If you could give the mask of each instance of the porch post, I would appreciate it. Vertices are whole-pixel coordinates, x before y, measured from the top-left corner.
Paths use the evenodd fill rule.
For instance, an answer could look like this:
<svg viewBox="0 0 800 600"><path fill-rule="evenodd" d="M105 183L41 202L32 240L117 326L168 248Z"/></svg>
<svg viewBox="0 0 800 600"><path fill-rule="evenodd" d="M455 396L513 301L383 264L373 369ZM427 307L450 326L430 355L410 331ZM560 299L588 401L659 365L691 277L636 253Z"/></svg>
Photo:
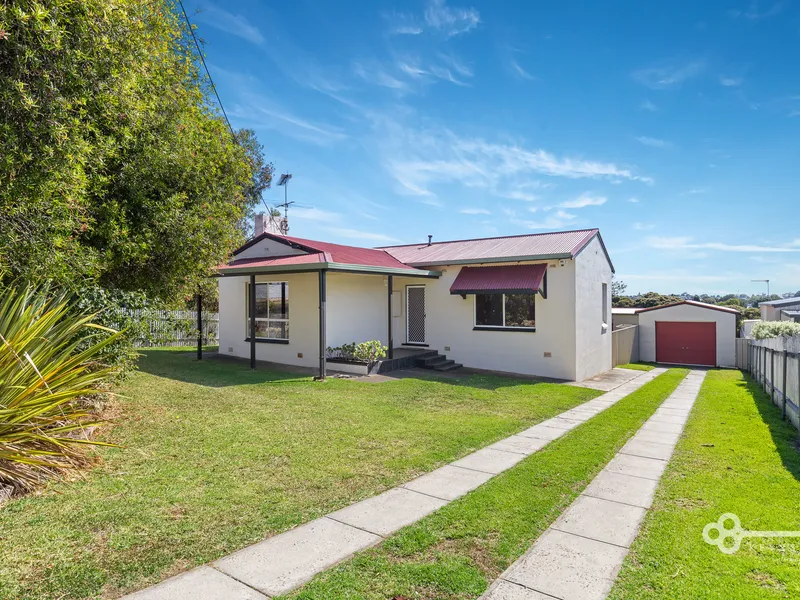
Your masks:
<svg viewBox="0 0 800 600"><path fill-rule="evenodd" d="M197 304L196 308L197 312L197 331L198 329L197 338L197 359L202 361L202 343L203 339L202 332L203 334L202 325L202 295L198 293L196 298Z"/></svg>
<svg viewBox="0 0 800 600"><path fill-rule="evenodd" d="M318 380L325 380L326 376L326 272L324 269L319 271L319 362L319 369Z"/></svg>
<svg viewBox="0 0 800 600"><path fill-rule="evenodd" d="M393 283L393 276L388 274L388 301L387 305L388 337L388 358L393 359L393 343L392 320L392 305Z"/></svg>
<svg viewBox="0 0 800 600"><path fill-rule="evenodd" d="M249 291L250 333L250 363L251 369L256 369L256 291L255 274L250 274Z"/></svg>

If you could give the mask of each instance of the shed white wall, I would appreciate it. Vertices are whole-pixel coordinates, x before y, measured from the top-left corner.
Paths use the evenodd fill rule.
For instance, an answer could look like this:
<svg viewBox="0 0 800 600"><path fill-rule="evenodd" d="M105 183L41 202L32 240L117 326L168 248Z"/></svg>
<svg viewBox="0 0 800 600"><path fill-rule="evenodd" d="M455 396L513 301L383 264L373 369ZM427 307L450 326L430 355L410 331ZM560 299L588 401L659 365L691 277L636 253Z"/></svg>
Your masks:
<svg viewBox="0 0 800 600"><path fill-rule="evenodd" d="M647 311L639 313L639 328L640 360L647 362L656 362L656 341L655 322L660 321L697 322L716 321L716 334L717 366L724 367L736 367L736 314L684 304L660 309Z"/></svg>
<svg viewBox="0 0 800 600"><path fill-rule="evenodd" d="M576 335L576 380L581 381L613 368L613 360L611 302L611 284L613 272L600 243L596 236L575 258L575 301L576 315L575 319ZM605 304L607 313L603 316L603 301L602 286L606 284Z"/></svg>
<svg viewBox="0 0 800 600"><path fill-rule="evenodd" d="M385 345L388 341L386 278L382 276L339 273L328 273L326 285L327 299L326 345L333 347L346 343L379 340ZM255 345L257 359L298 366L317 367L319 359L319 308L318 272L309 273L263 276L256 276L256 283L286 281L288 285L289 305L289 344L259 342ZM250 344L245 340L248 336L246 285L250 277L221 277L219 281L219 343L220 353L245 358L250 357Z"/></svg>
<svg viewBox="0 0 800 600"><path fill-rule="evenodd" d="M426 340L431 348L446 354L451 359L468 367L573 380L576 376L575 317L575 261L567 260L562 268L557 262L550 262L548 270L548 299L537 295L535 300L536 332L473 330L475 311L473 294L463 299L457 295L451 295L449 289L462 267L457 265L434 268L442 272L441 278L433 280L395 277L393 286L394 294L399 296L393 319L395 346L399 345L406 340L405 314L406 304L405 289L407 285L426 285Z"/></svg>

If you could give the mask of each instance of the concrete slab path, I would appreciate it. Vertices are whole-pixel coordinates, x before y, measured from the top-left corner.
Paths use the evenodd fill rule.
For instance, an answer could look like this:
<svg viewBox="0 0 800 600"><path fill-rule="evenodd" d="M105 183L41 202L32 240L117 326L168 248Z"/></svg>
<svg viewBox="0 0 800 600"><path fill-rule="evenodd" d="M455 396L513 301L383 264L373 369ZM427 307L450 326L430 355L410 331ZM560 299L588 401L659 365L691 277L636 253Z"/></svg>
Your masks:
<svg viewBox="0 0 800 600"><path fill-rule="evenodd" d="M307 582L317 574L380 542L396 531L419 520L479 486L596 415L652 380L667 369L660 368L645 372L635 371L636 377L621 382L611 391L583 404L395 488L255 544L221 559L125 597L129 600L257 600L287 593Z"/></svg>
<svg viewBox="0 0 800 600"><path fill-rule="evenodd" d="M570 382L569 385L581 387L585 387L602 391L610 391L627 382L636 379L639 375L640 371L632 369L627 369L618 367L614 367L613 369L579 382Z"/></svg>
<svg viewBox="0 0 800 600"><path fill-rule="evenodd" d="M656 488L677 443L705 376L705 371L693 370L645 424L625 445L573 503L539 538L527 552L507 569L482 597L486 600L602 600L608 595L624 559L652 502Z"/></svg>

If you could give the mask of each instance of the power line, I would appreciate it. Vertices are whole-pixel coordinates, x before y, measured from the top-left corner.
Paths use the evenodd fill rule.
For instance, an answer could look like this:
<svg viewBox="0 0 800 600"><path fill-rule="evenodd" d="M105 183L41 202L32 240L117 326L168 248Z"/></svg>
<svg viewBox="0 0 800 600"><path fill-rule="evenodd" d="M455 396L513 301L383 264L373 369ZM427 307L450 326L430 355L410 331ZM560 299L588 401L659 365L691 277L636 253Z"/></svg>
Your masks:
<svg viewBox="0 0 800 600"><path fill-rule="evenodd" d="M184 17L197 49L206 73L223 114L224 117L233 137L234 141L238 144L235 132L231 125L215 85L211 76L195 33L184 6L182 0L178 0L180 6Z"/></svg>

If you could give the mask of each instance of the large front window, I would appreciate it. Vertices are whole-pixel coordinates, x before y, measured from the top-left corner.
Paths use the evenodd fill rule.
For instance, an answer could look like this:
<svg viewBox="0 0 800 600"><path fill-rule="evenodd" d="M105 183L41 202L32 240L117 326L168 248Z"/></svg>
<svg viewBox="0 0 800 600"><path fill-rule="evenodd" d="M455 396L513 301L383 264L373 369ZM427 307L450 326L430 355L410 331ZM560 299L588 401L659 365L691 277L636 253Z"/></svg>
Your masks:
<svg viewBox="0 0 800 600"><path fill-rule="evenodd" d="M270 283L256 283L255 288L255 307L256 339L266 339L289 340L289 307L288 286L287 282L272 282ZM247 331L249 337L250 331L250 311L249 290L248 286L247 317Z"/></svg>
<svg viewBox="0 0 800 600"><path fill-rule="evenodd" d="M476 294L475 299L475 326L480 327L487 327L529 329L535 329L535 296L530 294Z"/></svg>

